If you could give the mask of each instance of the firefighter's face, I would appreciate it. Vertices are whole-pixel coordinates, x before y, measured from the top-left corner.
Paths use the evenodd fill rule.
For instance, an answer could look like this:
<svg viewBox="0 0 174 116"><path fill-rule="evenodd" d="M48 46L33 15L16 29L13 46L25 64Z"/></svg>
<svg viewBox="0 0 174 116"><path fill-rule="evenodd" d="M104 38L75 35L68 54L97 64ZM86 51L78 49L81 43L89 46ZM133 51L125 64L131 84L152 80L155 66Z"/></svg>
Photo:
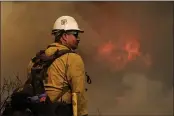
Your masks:
<svg viewBox="0 0 174 116"><path fill-rule="evenodd" d="M68 32L68 33L63 35L63 39L65 40L65 44L69 47L74 50L77 49L79 42L80 42L78 34L80 33L76 32Z"/></svg>

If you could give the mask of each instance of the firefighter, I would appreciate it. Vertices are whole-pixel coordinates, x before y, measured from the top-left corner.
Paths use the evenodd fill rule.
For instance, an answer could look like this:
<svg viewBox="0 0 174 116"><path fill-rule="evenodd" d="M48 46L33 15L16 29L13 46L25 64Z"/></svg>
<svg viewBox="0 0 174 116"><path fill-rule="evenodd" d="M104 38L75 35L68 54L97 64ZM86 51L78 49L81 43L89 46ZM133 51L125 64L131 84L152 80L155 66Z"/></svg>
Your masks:
<svg viewBox="0 0 174 116"><path fill-rule="evenodd" d="M67 53L60 57L55 60L50 66L47 71L47 76L45 81L44 82L44 86L47 94L52 102L57 103L64 103L67 107L62 108L58 108L56 112L61 113L61 116L70 116L74 115L79 116L86 116L88 115L87 106L87 102L85 94L85 70L83 61L81 57L81 56L76 53ZM69 16L60 16L55 22L52 31L52 35L53 35L55 39L54 43L50 44L48 48L46 49L45 53L47 56L51 56L53 54L58 50L68 50L75 51L78 47L78 45L80 41L79 34L85 32L81 30L80 30L76 21L73 17ZM30 62L28 67L28 71L30 75L31 68L33 64ZM74 106L78 109L74 111L72 106ZM73 101L74 99L78 101Z"/></svg>

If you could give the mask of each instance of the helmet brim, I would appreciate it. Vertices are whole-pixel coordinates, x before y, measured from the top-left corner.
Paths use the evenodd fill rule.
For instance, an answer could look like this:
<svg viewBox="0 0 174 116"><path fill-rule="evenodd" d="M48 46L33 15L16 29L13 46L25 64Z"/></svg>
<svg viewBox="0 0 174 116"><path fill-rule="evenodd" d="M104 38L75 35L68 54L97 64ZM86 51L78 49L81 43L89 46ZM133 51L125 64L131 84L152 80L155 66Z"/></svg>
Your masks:
<svg viewBox="0 0 174 116"><path fill-rule="evenodd" d="M65 30L61 29L63 30L59 29L54 29L53 31L52 29L52 34L59 32L63 31L61 32L65 31L66 32L71 31L75 31L79 33L84 33L84 31L79 29L77 30Z"/></svg>
<svg viewBox="0 0 174 116"><path fill-rule="evenodd" d="M78 30L79 33L84 33L84 31L82 30Z"/></svg>
<svg viewBox="0 0 174 116"><path fill-rule="evenodd" d="M69 31L75 31L80 33L84 33L84 31L79 29L77 30L66 30Z"/></svg>

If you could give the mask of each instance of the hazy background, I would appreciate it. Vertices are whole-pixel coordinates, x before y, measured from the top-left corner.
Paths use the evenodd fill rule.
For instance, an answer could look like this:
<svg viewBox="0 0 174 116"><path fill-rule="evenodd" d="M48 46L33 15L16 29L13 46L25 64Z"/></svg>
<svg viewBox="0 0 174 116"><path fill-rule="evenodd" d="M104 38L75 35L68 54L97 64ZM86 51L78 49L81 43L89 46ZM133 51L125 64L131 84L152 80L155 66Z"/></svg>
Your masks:
<svg viewBox="0 0 174 116"><path fill-rule="evenodd" d="M173 34L173 4L170 2L1 2L1 85L3 82L3 78L13 77L15 74L19 73L20 78L24 81L26 80L26 68L31 57L35 55L35 53L41 49L45 49L53 40L51 34L51 30L54 22L60 15L69 15L74 17L78 22L81 28L85 30L85 32L81 37L81 42L79 47L79 51L83 58L86 65L86 69L93 81L92 85L87 85L89 90L87 93L89 104L89 114L98 114L98 108L102 115L106 115L110 114L115 115L126 114L131 115L139 114L152 115L162 115L173 114ZM107 55L102 52L100 53L98 49L102 48L106 44L110 43L106 48L110 49L114 46L120 47L125 41L135 39L139 41L140 46L139 51L142 54L134 60L131 61L125 66L118 61L114 60L113 55L117 55L119 53L112 50L111 55ZM121 70L117 70L116 66L119 67L118 64L122 66Z"/></svg>

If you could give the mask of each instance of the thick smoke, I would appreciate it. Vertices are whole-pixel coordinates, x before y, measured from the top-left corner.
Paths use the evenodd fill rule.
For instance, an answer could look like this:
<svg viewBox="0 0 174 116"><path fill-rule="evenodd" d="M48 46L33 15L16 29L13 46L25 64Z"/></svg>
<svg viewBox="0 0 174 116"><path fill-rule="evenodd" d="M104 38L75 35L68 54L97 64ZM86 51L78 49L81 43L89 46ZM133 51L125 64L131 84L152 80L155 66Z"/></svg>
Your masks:
<svg viewBox="0 0 174 116"><path fill-rule="evenodd" d="M23 81L26 80L26 67L30 59L38 50L43 49L53 41L51 34L51 30L54 22L60 15L69 15L75 17L81 28L85 30L85 32L81 37L81 42L79 47L79 51L83 58L86 65L86 69L93 80L93 84L88 86L89 114L98 114L98 108L102 115L112 114L117 115L125 114L129 115L142 114L164 115L173 113L173 66L173 26L173 6L171 2L1 2L1 9L1 59L2 64L1 69L1 80L10 76L12 77L14 72L15 73L19 72L20 76ZM120 48L126 40L137 40L140 44L139 52L141 53L141 56L137 56L136 59L126 64L124 68L118 71L115 67L119 62L112 62L103 56L99 53L98 49L102 47L106 43L110 42L116 47ZM150 56L150 66L147 67L144 63L142 59L147 58L144 56ZM115 51L112 51L110 57L114 56L119 53Z"/></svg>

